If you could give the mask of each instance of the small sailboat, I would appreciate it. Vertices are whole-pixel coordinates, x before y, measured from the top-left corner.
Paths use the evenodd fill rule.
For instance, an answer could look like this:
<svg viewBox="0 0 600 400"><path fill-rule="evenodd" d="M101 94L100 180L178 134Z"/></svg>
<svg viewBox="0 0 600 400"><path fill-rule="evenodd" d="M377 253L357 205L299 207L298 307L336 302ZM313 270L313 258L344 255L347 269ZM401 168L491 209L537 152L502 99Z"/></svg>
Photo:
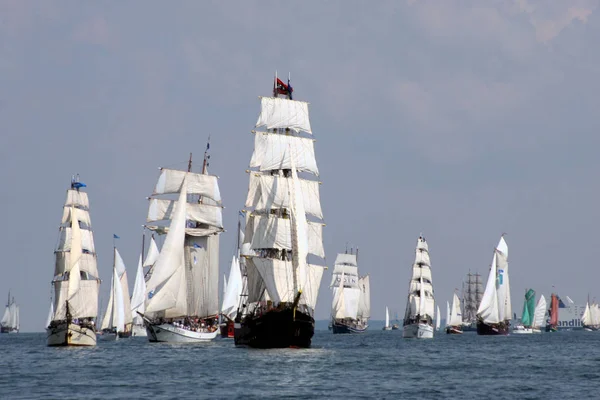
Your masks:
<svg viewBox="0 0 600 400"><path fill-rule="evenodd" d="M600 326L600 310L597 303L592 303L590 306L589 297L588 298L585 310L581 318L581 322L584 330L589 331L595 331L599 330Z"/></svg>
<svg viewBox="0 0 600 400"><path fill-rule="evenodd" d="M101 328L103 339L111 338L112 339L130 337L132 334L132 318L127 276L125 265L115 245L113 253L113 269L112 273L110 297L105 312Z"/></svg>
<svg viewBox="0 0 600 400"><path fill-rule="evenodd" d="M89 212L89 202L87 194L79 189L86 187L76 176L72 178L71 187L67 192L67 197L63 210L62 222L60 227L59 242L55 255L56 259L52 283L54 290L53 314L50 322L46 329L48 346L92 346L96 345L95 321L98 313L98 294L100 282L98 275L95 250Z"/></svg>
<svg viewBox="0 0 600 400"><path fill-rule="evenodd" d="M292 99L292 90L289 80L287 85L275 76L273 97L261 97L261 112L255 127L266 127L266 131L254 131L254 152L250 163L249 188L245 206L251 208L246 214L246 234L242 246L245 259L243 301L235 319L234 334L235 345L262 348L310 347L315 327L314 313L324 267L309 263L309 255L321 258L325 256L322 237L323 222L309 221L307 215L322 221L318 181L313 179L300 179L297 174L302 171L306 178L319 175L314 150L314 141L309 119L308 103Z"/></svg>
<svg viewBox="0 0 600 400"><path fill-rule="evenodd" d="M439 307L439 305L436 305L436 322L435 327L436 331L439 331L441 327L441 315Z"/></svg>
<svg viewBox="0 0 600 400"><path fill-rule="evenodd" d="M478 322L477 323L477 333L480 335L508 335L510 326L510 320L512 316L512 310L510 298L510 292L508 268L508 247L502 234L498 245L495 249L486 287L479 307L477 311Z"/></svg>
<svg viewBox="0 0 600 400"><path fill-rule="evenodd" d="M387 306L386 305L385 314L385 324L382 330L392 330L392 326L390 324L389 311Z"/></svg>
<svg viewBox="0 0 600 400"><path fill-rule="evenodd" d="M461 310L460 299L455 292L453 296L452 306L450 307L449 318L446 323L446 334L463 334L462 325L462 314Z"/></svg>
<svg viewBox="0 0 600 400"><path fill-rule="evenodd" d="M234 322L240 302L240 298L243 288L243 284L240 261L240 245L243 235L241 232L241 221L238 221L238 241L236 253L233 257L230 267L229 278L224 277L224 285L223 302L221 308L221 314L222 320L220 327L221 337L226 338L234 338Z"/></svg>
<svg viewBox="0 0 600 400"><path fill-rule="evenodd" d="M158 256L149 273L149 278L146 282L146 303L143 318L149 342L193 343L213 340L218 335L218 291L219 235L223 231L221 198L216 175L207 175L209 145L207 144L202 173L191 172L192 160L190 155L187 171L181 170L162 168L150 202L147 219L147 223L158 223L154 226L146 226L148 229L167 234ZM177 200L160 197L164 195L177 195Z"/></svg>
<svg viewBox="0 0 600 400"><path fill-rule="evenodd" d="M18 333L20 328L19 313L19 307L16 303L14 297L15 296L11 297L10 290L8 296L8 301L1 321L0 322L0 333Z"/></svg>
<svg viewBox="0 0 600 400"><path fill-rule="evenodd" d="M516 334L522 334L541 333L541 329L545 323L544 319L546 312L546 301L543 295L539 298L537 305L535 305L535 291L532 289L528 289L525 295L525 300L520 324L515 327L512 332Z"/></svg>
<svg viewBox="0 0 600 400"><path fill-rule="evenodd" d="M415 260L412 267L412 275L410 283L405 315L403 323L403 338L433 338L434 330L433 321L435 301L433 293L432 278L428 248L428 244L423 236L419 236L415 252Z"/></svg>
<svg viewBox="0 0 600 400"><path fill-rule="evenodd" d="M550 308L548 312L549 318L546 325L546 332L558 332L558 319L559 303L558 296L554 293L552 293L551 296Z"/></svg>
<svg viewBox="0 0 600 400"><path fill-rule="evenodd" d="M333 291L333 296L331 320L332 330L334 334L345 333L363 333L368 329L367 321L369 309L366 303L369 302L369 283L368 276L362 277L358 276L358 265L357 255L352 253L338 254L335 261L332 277L331 287Z"/></svg>

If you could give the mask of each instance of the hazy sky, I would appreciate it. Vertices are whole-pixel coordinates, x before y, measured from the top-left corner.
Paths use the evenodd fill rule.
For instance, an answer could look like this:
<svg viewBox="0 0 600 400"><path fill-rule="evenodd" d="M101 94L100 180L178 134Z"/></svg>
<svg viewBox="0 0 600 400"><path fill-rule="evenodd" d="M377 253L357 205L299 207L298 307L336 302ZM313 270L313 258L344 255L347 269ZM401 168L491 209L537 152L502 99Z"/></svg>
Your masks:
<svg viewBox="0 0 600 400"><path fill-rule="evenodd" d="M11 289L21 307L22 331L42 331L47 313L61 210L72 173L80 173L88 188L102 284L101 297L106 302L112 263L112 234L120 235L119 247L133 285L147 203L161 165L184 165L191 151L199 167L207 137L211 135L211 172L220 176L227 232L221 236L221 271L228 270L236 239L237 210L244 205L248 183L247 168L253 149L252 130L259 111L258 95L270 95L274 70L291 75L296 98L309 101L321 181L321 196L325 218L324 241L329 267L347 242L360 247L360 272L371 274L373 318L382 320L386 304L402 318L417 237L421 231L429 242L436 299L442 307L469 270L486 273L501 232L507 232L513 305L519 316L526 287L548 294L553 286L579 303L598 294L600 272L594 252L600 237L596 227L600 212L598 207L600 55L600 1L449 1L212 1L58 1L4 0L0 4L0 172L4 226L0 235L1 264L0 299ZM317 319L329 318L331 268L324 276L317 307Z"/></svg>

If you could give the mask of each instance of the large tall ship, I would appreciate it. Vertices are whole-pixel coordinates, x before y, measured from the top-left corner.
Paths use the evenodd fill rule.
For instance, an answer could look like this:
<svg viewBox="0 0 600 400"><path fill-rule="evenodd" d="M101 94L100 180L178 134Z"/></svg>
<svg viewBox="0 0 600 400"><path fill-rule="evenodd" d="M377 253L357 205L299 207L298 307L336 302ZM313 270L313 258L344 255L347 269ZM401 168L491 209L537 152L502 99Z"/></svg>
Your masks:
<svg viewBox="0 0 600 400"><path fill-rule="evenodd" d="M432 282L431 266L427 242L422 235L418 237L415 253L415 260L412 267L412 274L409 287L409 291L403 325L403 338L433 338L434 327L433 322L435 303Z"/></svg>
<svg viewBox="0 0 600 400"><path fill-rule="evenodd" d="M113 253L113 266L110 295L101 326L102 336L114 339L128 337L132 336L132 315L127 276L125 265L115 245Z"/></svg>
<svg viewBox="0 0 600 400"><path fill-rule="evenodd" d="M512 316L512 309L510 295L510 286L508 268L508 247L503 235L494 251L493 257L486 286L482 300L477 312L477 333L480 335L505 335L509 333L510 323Z"/></svg>
<svg viewBox="0 0 600 400"><path fill-rule="evenodd" d="M462 315L462 329L464 332L477 330L477 310L480 304L484 292L481 279L481 275L477 273L473 274L469 272L466 280L463 284L462 298L462 304L463 308Z"/></svg>
<svg viewBox="0 0 600 400"><path fill-rule="evenodd" d="M219 234L223 232L221 199L217 177L207 173L209 144L208 144L201 173L192 172L191 154L187 170L162 168L150 202L147 219L147 228L166 236L159 254L151 269L146 285L146 300L144 318L148 338L150 342L170 342L189 343L214 340L218 333L218 315L219 311L218 294Z"/></svg>
<svg viewBox="0 0 600 400"><path fill-rule="evenodd" d="M92 346L96 345L95 321L98 313L98 296L100 281L98 277L97 263L89 210L89 202L87 193L80 190L87 186L76 177L72 178L71 187L67 192L67 198L63 208L63 214L59 231L59 241L55 254L54 276L52 280L54 291L51 321L46 328L47 336L47 345L52 346Z"/></svg>
<svg viewBox="0 0 600 400"><path fill-rule="evenodd" d="M370 284L368 276L359 277L358 272L358 261L357 254L349 253L338 254L335 261L331 285L330 286L333 292L333 296L331 318L331 325L333 334L346 333L361 333L366 332L368 325L368 319L370 315Z"/></svg>
<svg viewBox="0 0 600 400"><path fill-rule="evenodd" d="M315 325L314 312L324 267L307 262L309 255L321 258L325 256L322 239L323 224L319 193L319 182L309 177L319 175L314 150L314 141L309 119L308 103L291 99L293 90L288 79L287 85L276 77L274 82L273 97L261 97L261 111L255 127L264 127L265 131L254 131L254 151L250 163L248 196L246 202L246 226L242 255L245 259L243 300L235 320L235 345L261 348L310 347Z"/></svg>
<svg viewBox="0 0 600 400"><path fill-rule="evenodd" d="M19 306L15 303L14 295L12 298L9 291L8 300L6 306L5 311L2 318L0 322L0 333L18 333L20 328Z"/></svg>

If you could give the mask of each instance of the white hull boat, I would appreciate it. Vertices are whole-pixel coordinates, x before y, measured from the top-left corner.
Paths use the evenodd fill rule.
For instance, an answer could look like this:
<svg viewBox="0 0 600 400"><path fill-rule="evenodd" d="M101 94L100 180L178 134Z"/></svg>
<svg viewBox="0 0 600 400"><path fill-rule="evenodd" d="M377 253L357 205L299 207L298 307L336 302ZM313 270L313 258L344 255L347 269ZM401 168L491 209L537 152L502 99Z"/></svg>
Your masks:
<svg viewBox="0 0 600 400"><path fill-rule="evenodd" d="M522 326L517 326L513 329L512 333L515 334L528 334L541 333L541 329L535 328L526 328Z"/></svg>
<svg viewBox="0 0 600 400"><path fill-rule="evenodd" d="M67 326L66 322L51 328L47 328L47 346L95 346L97 339L94 329L80 326L72 323Z"/></svg>
<svg viewBox="0 0 600 400"><path fill-rule="evenodd" d="M434 335L434 330L433 326L427 324L421 323L414 323L416 324L405 325L403 328L403 338L431 339Z"/></svg>
<svg viewBox="0 0 600 400"><path fill-rule="evenodd" d="M212 332L204 329L203 331L194 331L180 327L177 327L169 323L166 323L158 325L146 324L146 331L150 342L190 343L206 342L214 340L218 333L218 329L216 329Z"/></svg>

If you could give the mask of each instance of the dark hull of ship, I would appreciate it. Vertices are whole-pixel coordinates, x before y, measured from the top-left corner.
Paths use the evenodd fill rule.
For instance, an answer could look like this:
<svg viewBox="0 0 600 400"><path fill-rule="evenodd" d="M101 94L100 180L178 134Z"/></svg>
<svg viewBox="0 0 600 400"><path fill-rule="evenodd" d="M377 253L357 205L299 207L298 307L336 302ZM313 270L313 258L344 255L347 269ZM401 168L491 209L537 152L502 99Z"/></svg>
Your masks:
<svg viewBox="0 0 600 400"><path fill-rule="evenodd" d="M487 324L482 321L477 321L477 335L508 335L509 331L509 323L495 324Z"/></svg>
<svg viewBox="0 0 600 400"><path fill-rule="evenodd" d="M332 330L333 334L348 334L365 333L368 326L358 326L350 321L350 323L343 321L332 321Z"/></svg>
<svg viewBox="0 0 600 400"><path fill-rule="evenodd" d="M458 326L448 326L450 327L446 327L446 333L449 334L462 334L463 332L462 327Z"/></svg>
<svg viewBox="0 0 600 400"><path fill-rule="evenodd" d="M0 333L17 333L19 332L18 329L16 329L9 327L1 327L0 329Z"/></svg>
<svg viewBox="0 0 600 400"><path fill-rule="evenodd" d="M314 334L314 327L315 321L311 316L296 309L295 316L292 307L281 310L273 309L265 312L261 315L252 315L246 316L239 322L235 323L234 336L235 346L258 348L264 349L271 348L309 348Z"/></svg>
<svg viewBox="0 0 600 400"><path fill-rule="evenodd" d="M477 330L477 323L475 322L473 322L469 324L463 324L462 327L462 331L465 332L476 332Z"/></svg>
<svg viewBox="0 0 600 400"><path fill-rule="evenodd" d="M234 322L230 320L228 320L220 325L220 333L222 338L234 338Z"/></svg>

